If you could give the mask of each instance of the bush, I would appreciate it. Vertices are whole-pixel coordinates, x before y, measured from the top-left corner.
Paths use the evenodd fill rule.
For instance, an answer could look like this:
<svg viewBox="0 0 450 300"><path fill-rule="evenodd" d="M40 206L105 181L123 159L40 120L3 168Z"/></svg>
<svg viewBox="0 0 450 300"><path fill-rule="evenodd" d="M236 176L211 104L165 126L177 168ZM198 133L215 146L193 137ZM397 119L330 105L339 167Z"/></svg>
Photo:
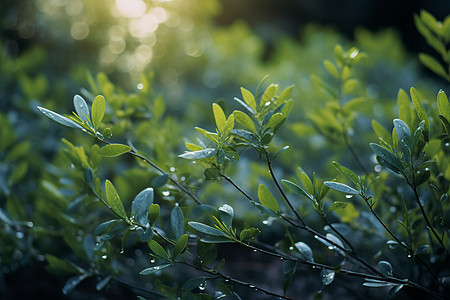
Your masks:
<svg viewBox="0 0 450 300"><path fill-rule="evenodd" d="M378 40L388 40L391 45L398 45L390 31L375 35L365 32L356 39L367 52L356 47L330 46L324 52L323 71L298 75L299 91L287 83L291 75L283 75L291 59L300 65L317 58L318 36L331 36L334 44L340 38L334 32L309 27L309 38L300 46L288 39L281 40L267 66L283 84L266 84L265 77L254 90L242 87L235 101L219 100L212 105L212 113L204 113L205 103L194 102L185 106L187 114L175 110L155 91L152 72L142 75L135 92L129 93L111 82L106 74L87 75L88 88L73 98L74 113L70 115L55 112L51 99L38 105L39 112L70 129L40 129L44 137L34 137L20 126L23 119L30 119L37 126L45 126L34 119L36 100L51 94L44 76L33 78L7 68L13 64L6 56L1 78L13 73L14 79L7 84L8 93L24 99L15 109L27 112L19 120L12 115L0 115L2 168L0 220L3 224L1 244L2 272L8 274L45 260L47 271L64 278L62 294L82 297L80 284L90 289L142 298L196 299L241 298L293 298L297 295L319 298L327 294L348 298L355 292L374 298L446 298L448 293L448 194L450 178L450 105L444 90L430 97L434 83L398 91L396 106L390 103L381 88L386 80L393 79L404 63L390 65L383 78L371 78L370 73L376 61L399 61L401 46L378 50ZM420 62L448 81L448 49L450 16L440 23L424 10L415 20L418 28L427 41L442 57L442 61L425 54L419 54ZM222 77L232 82L232 63L238 54L231 51L227 41L235 36L258 48L258 41L245 25L239 24L215 34L223 53L212 50L210 62L223 69ZM254 54L248 52L249 58L240 59L250 67L236 80L253 83L263 65ZM51 135L64 136L61 149Z"/></svg>

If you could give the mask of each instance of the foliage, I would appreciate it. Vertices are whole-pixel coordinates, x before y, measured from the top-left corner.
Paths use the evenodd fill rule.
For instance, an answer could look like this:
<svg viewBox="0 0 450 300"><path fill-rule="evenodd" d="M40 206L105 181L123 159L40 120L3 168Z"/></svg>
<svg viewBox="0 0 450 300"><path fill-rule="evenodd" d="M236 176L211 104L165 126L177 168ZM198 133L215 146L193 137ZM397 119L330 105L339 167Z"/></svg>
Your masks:
<svg viewBox="0 0 450 300"><path fill-rule="evenodd" d="M12 74L14 79L3 81L7 91L24 100L7 106L26 111L21 118L32 119L45 136L41 145L29 137L11 113L0 115L0 153L2 157L0 184L1 255L1 263L11 273L35 259L46 262L47 271L64 277L63 294L71 295L87 280L99 291L113 289L118 283L129 286L141 298L200 299L272 297L290 299L300 291L318 297L325 293L346 295L346 289L356 289L368 294L368 288L387 287L375 297L424 297L444 299L448 293L448 227L450 172L450 103L443 89L431 96L434 85L398 91L395 105L370 93L370 73L375 61L398 61L403 50L391 39L392 48L379 50L377 41L391 38L391 33L360 33L355 42L364 48L341 46L336 33L311 27L306 30L303 45L288 39L281 39L266 67L281 84L267 84L265 78L253 89L265 66L259 61L260 42L243 23L236 23L232 27L214 32L215 45L205 59L205 68L222 69L222 78L232 81L233 68L243 65L236 82L249 82L232 101L217 100L205 114L205 103L191 103L186 114L174 113L164 95L158 95L153 73L143 73L134 92L126 92L103 73L85 75L86 88L73 98L73 114L54 103L44 75L30 76L25 54L20 59L24 65L20 72L12 72L13 60L5 56L1 72L2 78ZM416 21L419 31L443 57L445 75L434 61L421 55L420 60L437 74L447 78L448 61L442 48L436 49L435 35L447 41L448 16L441 25L423 11ZM281 63L292 59L300 66L310 64L311 72L299 71L298 88L287 83L296 73ZM41 129L49 120L33 120L39 111L68 129ZM252 263L260 263L271 270L258 276L251 273ZM323 53L315 53L326 36L331 38ZM232 40L244 40L237 49L229 45ZM61 143L46 136L65 136ZM299 279L307 280L308 286L302 286Z"/></svg>

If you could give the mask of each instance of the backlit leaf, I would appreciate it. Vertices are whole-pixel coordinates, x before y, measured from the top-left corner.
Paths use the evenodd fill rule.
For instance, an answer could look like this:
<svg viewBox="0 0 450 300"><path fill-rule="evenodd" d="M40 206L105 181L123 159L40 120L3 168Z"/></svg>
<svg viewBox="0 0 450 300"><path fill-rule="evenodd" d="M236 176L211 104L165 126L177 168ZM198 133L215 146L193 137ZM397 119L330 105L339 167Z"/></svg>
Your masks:
<svg viewBox="0 0 450 300"><path fill-rule="evenodd" d="M91 110L92 118L92 123L95 129L98 129L99 125L100 125L104 115L105 109L105 99L103 96L99 95L97 96L96 96L93 102Z"/></svg>
<svg viewBox="0 0 450 300"><path fill-rule="evenodd" d="M126 213L124 207L116 190L112 183L108 180L106 180L106 192L107 200L112 210L118 215L124 219L126 219L127 218Z"/></svg>
<svg viewBox="0 0 450 300"><path fill-rule="evenodd" d="M76 128L84 130L80 125L70 119L48 109L41 107L38 106L37 108L46 116L55 121L61 124L69 127Z"/></svg>
<svg viewBox="0 0 450 300"><path fill-rule="evenodd" d="M279 206L277 201L266 187L262 184L260 184L258 190L258 196L260 203L264 206L277 213L280 212Z"/></svg>
<svg viewBox="0 0 450 300"><path fill-rule="evenodd" d="M90 123L90 117L89 108L87 104L84 99L80 96L79 95L75 95L73 101L74 106L77 113L80 119L84 122Z"/></svg>

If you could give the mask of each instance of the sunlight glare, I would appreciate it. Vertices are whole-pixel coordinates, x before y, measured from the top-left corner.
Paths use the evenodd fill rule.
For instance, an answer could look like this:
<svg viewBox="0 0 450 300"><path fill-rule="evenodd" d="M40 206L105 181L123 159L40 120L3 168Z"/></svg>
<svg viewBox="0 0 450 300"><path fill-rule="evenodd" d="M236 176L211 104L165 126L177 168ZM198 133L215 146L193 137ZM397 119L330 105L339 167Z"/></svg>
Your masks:
<svg viewBox="0 0 450 300"><path fill-rule="evenodd" d="M146 11L147 7L147 6L142 0L116 0L116 6L119 12L124 16L130 18L134 18L142 16Z"/></svg>

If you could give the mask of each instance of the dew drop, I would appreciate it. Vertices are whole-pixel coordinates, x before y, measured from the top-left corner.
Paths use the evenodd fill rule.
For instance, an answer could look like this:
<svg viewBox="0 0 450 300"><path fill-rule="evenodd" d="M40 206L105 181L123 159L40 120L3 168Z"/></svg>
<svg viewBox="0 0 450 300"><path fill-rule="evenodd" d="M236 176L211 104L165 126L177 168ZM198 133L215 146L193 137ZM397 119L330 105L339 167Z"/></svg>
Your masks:
<svg viewBox="0 0 450 300"><path fill-rule="evenodd" d="M293 246L290 246L289 249L290 250L292 251L294 249Z"/></svg>
<svg viewBox="0 0 450 300"><path fill-rule="evenodd" d="M266 225L270 222L267 220L263 220L262 223Z"/></svg>
<svg viewBox="0 0 450 300"><path fill-rule="evenodd" d="M150 262L150 263L154 264L152 263L155 263L155 259L151 259Z"/></svg>
<svg viewBox="0 0 450 300"><path fill-rule="evenodd" d="M174 167L170 167L170 171L172 172L175 172L176 170L176 168Z"/></svg>
<svg viewBox="0 0 450 300"><path fill-rule="evenodd" d="M142 90L144 87L143 83L138 83L137 85L137 89Z"/></svg>
<svg viewBox="0 0 450 300"><path fill-rule="evenodd" d="M24 237L24 233L22 232L16 232L16 236L18 239L22 239Z"/></svg>
<svg viewBox="0 0 450 300"><path fill-rule="evenodd" d="M169 196L170 195L170 191L169 191L165 190L167 191L162 191L162 195L165 196Z"/></svg>
<svg viewBox="0 0 450 300"><path fill-rule="evenodd" d="M123 254L124 253L124 249L121 249L120 254Z"/></svg>
<svg viewBox="0 0 450 300"><path fill-rule="evenodd" d="M198 288L201 290L205 290L206 286L206 282L203 282L199 284Z"/></svg>
<svg viewBox="0 0 450 300"><path fill-rule="evenodd" d="M444 147L449 147L450 145L449 141L448 143L447 141L444 145L446 146Z"/></svg>
<svg viewBox="0 0 450 300"><path fill-rule="evenodd" d="M334 248L334 246L328 246L329 251L330 250L333 250Z"/></svg>
<svg viewBox="0 0 450 300"><path fill-rule="evenodd" d="M105 253L103 256L102 254L102 259L107 259L107 255Z"/></svg>
<svg viewBox="0 0 450 300"><path fill-rule="evenodd" d="M352 198L354 196L352 195L349 194L349 195L344 196L348 199Z"/></svg>
<svg viewBox="0 0 450 300"><path fill-rule="evenodd" d="M411 258L411 255L407 255L408 258Z"/></svg>
<svg viewBox="0 0 450 300"><path fill-rule="evenodd" d="M248 286L251 288L255 288L255 286L251 284Z"/></svg>
<svg viewBox="0 0 450 300"><path fill-rule="evenodd" d="M426 173L427 172L431 170L427 167L428 168L425 168Z"/></svg>

